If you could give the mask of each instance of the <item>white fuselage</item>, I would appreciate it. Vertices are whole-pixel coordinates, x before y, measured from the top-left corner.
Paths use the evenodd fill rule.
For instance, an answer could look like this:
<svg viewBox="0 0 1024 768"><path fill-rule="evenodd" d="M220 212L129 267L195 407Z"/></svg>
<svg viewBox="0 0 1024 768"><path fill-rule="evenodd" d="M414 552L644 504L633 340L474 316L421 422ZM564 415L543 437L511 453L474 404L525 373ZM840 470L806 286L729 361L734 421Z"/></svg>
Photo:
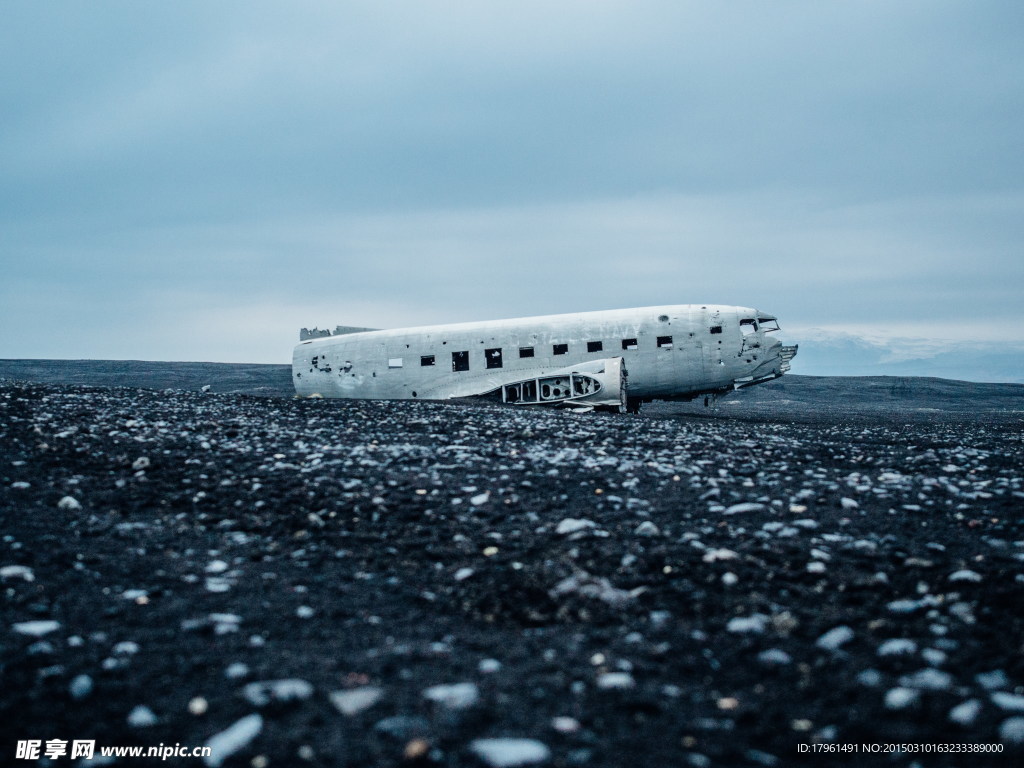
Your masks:
<svg viewBox="0 0 1024 768"><path fill-rule="evenodd" d="M481 395L527 377L542 376L590 361L621 357L628 376L628 395L632 400L688 399L701 394L719 392L775 378L789 368L780 343L765 334L778 328L775 318L751 308L716 305L671 305L350 333L304 341L293 349L293 381L298 395L366 399L444 399Z"/></svg>

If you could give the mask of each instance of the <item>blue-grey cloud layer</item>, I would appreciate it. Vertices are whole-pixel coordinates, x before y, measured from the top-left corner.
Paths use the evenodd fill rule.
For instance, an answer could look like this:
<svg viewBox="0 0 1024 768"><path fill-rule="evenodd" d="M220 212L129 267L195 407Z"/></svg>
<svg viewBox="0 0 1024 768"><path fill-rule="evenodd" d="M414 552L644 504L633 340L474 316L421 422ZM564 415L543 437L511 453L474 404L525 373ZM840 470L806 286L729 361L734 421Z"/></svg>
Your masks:
<svg viewBox="0 0 1024 768"><path fill-rule="evenodd" d="M687 301L755 304L806 327L935 325L937 338L963 327L986 339L1003 338L1019 312L1024 284L1024 52L1024 7L1016 3L666 3L148 4L8 4L0 34L0 242L6 278L0 288L0 355L283 360L299 325L343 323L385 325Z"/></svg>

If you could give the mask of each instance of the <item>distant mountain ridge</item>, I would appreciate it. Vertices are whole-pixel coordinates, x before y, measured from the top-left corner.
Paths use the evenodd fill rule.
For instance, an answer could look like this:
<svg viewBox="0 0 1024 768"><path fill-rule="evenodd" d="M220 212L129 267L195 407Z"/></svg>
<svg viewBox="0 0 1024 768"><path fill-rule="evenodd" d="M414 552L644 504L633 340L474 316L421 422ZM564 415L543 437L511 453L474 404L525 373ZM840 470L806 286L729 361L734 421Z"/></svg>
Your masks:
<svg viewBox="0 0 1024 768"><path fill-rule="evenodd" d="M793 364L794 373L816 376L897 376L934 377L975 382L1024 383L1024 342L955 341L903 338L877 340L851 334L810 329L792 336L801 348Z"/></svg>

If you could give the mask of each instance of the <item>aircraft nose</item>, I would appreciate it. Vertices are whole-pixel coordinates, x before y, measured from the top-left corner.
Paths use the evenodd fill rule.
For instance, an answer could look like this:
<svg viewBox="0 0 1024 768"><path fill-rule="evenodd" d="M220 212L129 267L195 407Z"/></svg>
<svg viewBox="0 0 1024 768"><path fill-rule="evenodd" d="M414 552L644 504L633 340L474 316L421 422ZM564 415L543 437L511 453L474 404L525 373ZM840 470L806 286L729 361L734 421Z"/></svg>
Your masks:
<svg viewBox="0 0 1024 768"><path fill-rule="evenodd" d="M767 340L763 358L756 367L754 373L755 378L769 374L780 375L789 370L789 362L796 354L796 347L786 347L778 339Z"/></svg>

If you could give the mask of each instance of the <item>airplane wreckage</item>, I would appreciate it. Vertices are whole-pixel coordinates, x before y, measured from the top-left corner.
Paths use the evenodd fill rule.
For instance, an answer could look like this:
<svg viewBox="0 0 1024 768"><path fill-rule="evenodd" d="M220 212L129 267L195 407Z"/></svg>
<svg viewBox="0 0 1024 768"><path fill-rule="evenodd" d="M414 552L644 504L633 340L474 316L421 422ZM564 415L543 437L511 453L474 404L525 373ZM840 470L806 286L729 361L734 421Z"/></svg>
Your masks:
<svg viewBox="0 0 1024 768"><path fill-rule="evenodd" d="M582 410L638 411L642 402L707 398L774 379L788 371L798 346L785 346L767 335L780 329L775 317L750 308L719 305L674 305L383 330L339 326L334 332L303 329L293 353L293 382L298 396L364 399L413 399L436 400L477 397L515 405L550 405Z"/></svg>

